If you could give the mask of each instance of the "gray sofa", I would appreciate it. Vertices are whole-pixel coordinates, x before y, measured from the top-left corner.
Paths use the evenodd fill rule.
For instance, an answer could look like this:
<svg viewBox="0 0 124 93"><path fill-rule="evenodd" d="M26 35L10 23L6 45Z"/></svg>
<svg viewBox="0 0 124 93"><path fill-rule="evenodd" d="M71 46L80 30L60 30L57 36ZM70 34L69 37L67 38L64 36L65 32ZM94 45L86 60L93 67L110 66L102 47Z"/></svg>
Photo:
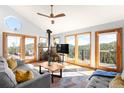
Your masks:
<svg viewBox="0 0 124 93"><path fill-rule="evenodd" d="M18 60L17 61L17 65L16 70L15 68L13 72L10 68L9 68L7 63L5 59L1 57L0 58L0 88L50 88L51 77L49 73L47 73L47 72L43 74L39 74L39 73L38 71L33 69L22 61ZM14 73L17 69L31 70L32 71L34 75L34 79L21 83L18 84L16 81Z"/></svg>

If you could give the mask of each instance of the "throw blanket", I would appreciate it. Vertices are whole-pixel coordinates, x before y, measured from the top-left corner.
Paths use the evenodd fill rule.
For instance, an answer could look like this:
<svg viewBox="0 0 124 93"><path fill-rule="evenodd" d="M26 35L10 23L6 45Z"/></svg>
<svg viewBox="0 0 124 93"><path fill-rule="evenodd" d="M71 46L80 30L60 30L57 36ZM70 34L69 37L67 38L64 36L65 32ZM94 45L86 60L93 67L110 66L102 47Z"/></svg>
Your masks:
<svg viewBox="0 0 124 93"><path fill-rule="evenodd" d="M110 72L102 70L97 70L90 76L89 80L94 76L98 76L111 77L115 77L117 74L117 72Z"/></svg>

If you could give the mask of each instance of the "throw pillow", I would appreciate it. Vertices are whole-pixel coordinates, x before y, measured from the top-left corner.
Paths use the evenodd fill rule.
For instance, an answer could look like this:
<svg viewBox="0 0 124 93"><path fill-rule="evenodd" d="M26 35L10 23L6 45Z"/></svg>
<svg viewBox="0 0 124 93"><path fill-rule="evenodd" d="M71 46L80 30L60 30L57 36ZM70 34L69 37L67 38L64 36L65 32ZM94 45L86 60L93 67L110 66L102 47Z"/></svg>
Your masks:
<svg viewBox="0 0 124 93"><path fill-rule="evenodd" d="M19 69L15 71L15 74L17 83L21 83L32 79L34 78L34 76L32 72L33 71L28 71L22 70L20 69L19 71Z"/></svg>
<svg viewBox="0 0 124 93"><path fill-rule="evenodd" d="M117 75L109 84L109 88L124 88L124 81L122 80L120 75Z"/></svg>
<svg viewBox="0 0 124 93"><path fill-rule="evenodd" d="M9 58L8 60L7 58L8 67L13 70L17 67L17 63L15 59L11 58Z"/></svg>
<svg viewBox="0 0 124 93"><path fill-rule="evenodd" d="M121 75L122 80L124 80L124 69Z"/></svg>

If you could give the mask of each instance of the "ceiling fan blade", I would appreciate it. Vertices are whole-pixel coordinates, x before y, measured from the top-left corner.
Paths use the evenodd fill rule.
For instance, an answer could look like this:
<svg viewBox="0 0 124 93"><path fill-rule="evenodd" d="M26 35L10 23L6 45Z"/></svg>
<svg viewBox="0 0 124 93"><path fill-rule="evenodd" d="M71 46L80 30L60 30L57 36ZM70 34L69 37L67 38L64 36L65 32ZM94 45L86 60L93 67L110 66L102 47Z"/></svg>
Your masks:
<svg viewBox="0 0 124 93"><path fill-rule="evenodd" d="M50 16L44 14L38 13L37 14L39 15L50 18Z"/></svg>
<svg viewBox="0 0 124 93"><path fill-rule="evenodd" d="M58 14L54 16L54 18L63 17L66 15L63 13L59 14Z"/></svg>

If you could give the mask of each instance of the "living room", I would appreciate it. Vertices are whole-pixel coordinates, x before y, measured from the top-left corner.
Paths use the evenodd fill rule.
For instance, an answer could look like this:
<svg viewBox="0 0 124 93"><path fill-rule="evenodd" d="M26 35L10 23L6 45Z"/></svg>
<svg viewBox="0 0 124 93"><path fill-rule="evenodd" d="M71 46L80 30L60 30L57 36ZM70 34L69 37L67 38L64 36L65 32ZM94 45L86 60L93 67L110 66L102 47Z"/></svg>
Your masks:
<svg viewBox="0 0 124 93"><path fill-rule="evenodd" d="M0 77L0 88L11 88L124 88L124 82L123 61L124 63L123 55L124 51L122 46L123 46L124 32L123 34L124 22L124 14L123 12L124 6L95 6L91 5L87 6L83 5L25 5L21 6L15 5L0 5L0 57L0 75L3 77Z"/></svg>

